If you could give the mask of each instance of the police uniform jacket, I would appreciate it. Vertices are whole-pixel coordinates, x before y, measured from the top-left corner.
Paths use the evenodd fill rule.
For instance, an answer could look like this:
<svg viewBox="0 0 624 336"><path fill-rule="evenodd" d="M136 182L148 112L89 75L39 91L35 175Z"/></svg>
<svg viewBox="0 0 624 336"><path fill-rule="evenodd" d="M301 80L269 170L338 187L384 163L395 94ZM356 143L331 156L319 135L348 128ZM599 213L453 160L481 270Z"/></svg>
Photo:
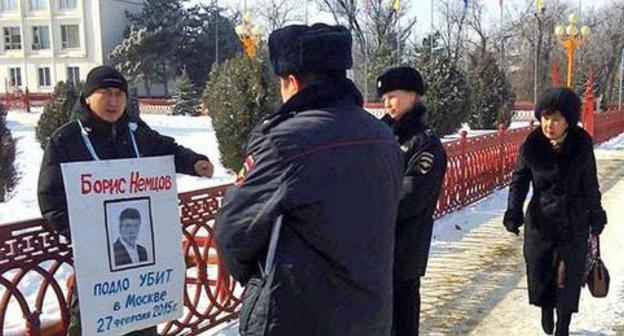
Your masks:
<svg viewBox="0 0 624 336"><path fill-rule="evenodd" d="M405 163L403 182L403 190L399 206L396 233L397 239L395 249L395 277L397 281L411 280L425 275L433 229L433 216L442 186L447 164L447 157L441 142L429 125L423 121L426 114L426 107L419 103L409 112L396 122L388 114L381 119L392 128L403 154Z"/></svg>
<svg viewBox="0 0 624 336"><path fill-rule="evenodd" d="M362 109L362 97L349 79L335 80L323 80L310 84L286 102L278 112L252 131L246 149L246 174L226 195L216 221L216 237L220 253L229 272L247 287L240 316L240 335L389 335L392 317L392 267L396 213L402 179L402 157L389 129ZM264 278L259 270L264 263L272 227L280 215L283 219L276 252L273 272Z"/></svg>

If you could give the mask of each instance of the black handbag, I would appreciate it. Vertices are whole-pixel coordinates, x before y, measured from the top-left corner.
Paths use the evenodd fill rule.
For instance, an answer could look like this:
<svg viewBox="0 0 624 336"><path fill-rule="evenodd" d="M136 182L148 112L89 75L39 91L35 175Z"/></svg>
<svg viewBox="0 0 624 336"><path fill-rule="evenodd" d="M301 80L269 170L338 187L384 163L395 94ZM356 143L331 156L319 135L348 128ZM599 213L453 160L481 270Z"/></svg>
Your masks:
<svg viewBox="0 0 624 336"><path fill-rule="evenodd" d="M596 237L597 241L597 256L595 261L591 267L588 274L586 279L586 283L593 297L600 298L606 297L608 293L609 289L610 279L609 273L604 263L600 257L600 244L599 237Z"/></svg>

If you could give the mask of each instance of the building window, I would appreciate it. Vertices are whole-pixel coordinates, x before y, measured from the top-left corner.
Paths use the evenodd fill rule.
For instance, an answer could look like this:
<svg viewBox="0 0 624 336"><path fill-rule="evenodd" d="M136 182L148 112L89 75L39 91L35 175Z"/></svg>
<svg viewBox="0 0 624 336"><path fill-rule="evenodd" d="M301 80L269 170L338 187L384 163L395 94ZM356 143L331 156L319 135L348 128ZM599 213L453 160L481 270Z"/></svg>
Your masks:
<svg viewBox="0 0 624 336"><path fill-rule="evenodd" d="M75 87L79 82L80 80L79 69L78 67L67 67L67 81L68 83L72 83Z"/></svg>
<svg viewBox="0 0 624 336"><path fill-rule="evenodd" d="M60 10L72 10L77 8L77 0L58 0Z"/></svg>
<svg viewBox="0 0 624 336"><path fill-rule="evenodd" d="M20 27L5 27L4 29L5 45L5 50L14 50L21 49L21 40Z"/></svg>
<svg viewBox="0 0 624 336"><path fill-rule="evenodd" d="M10 81L10 85L13 86L20 86L22 85L21 72L21 68L17 67L19 68L9 68Z"/></svg>
<svg viewBox="0 0 624 336"><path fill-rule="evenodd" d="M2 10L5 11L17 11L18 9L18 0L2 0Z"/></svg>
<svg viewBox="0 0 624 336"><path fill-rule="evenodd" d="M50 43L49 26L33 26L33 41L32 50L50 49Z"/></svg>
<svg viewBox="0 0 624 336"><path fill-rule="evenodd" d="M42 87L47 87L51 86L50 69L49 67L43 67L45 68L40 68L38 69L39 81L39 86Z"/></svg>
<svg viewBox="0 0 624 336"><path fill-rule="evenodd" d="M80 48L79 33L79 25L61 25L61 36L62 48L65 49Z"/></svg>
<svg viewBox="0 0 624 336"><path fill-rule="evenodd" d="M31 11L41 10L45 10L46 8L46 0L29 0L30 8Z"/></svg>

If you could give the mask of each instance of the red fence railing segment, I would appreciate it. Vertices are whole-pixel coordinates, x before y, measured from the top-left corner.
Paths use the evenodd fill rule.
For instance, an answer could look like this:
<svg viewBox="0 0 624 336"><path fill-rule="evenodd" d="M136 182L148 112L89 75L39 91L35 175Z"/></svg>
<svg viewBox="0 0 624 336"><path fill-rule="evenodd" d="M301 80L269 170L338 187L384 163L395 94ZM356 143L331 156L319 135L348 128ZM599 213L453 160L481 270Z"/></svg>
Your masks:
<svg viewBox="0 0 624 336"><path fill-rule="evenodd" d="M181 217L181 222L183 229L183 249L186 260L187 268L185 292L184 296L185 306L183 318L164 324L160 332L161 335L178 335L202 332L222 323L237 318L242 288L226 271L220 260L214 239L214 220L228 185L179 194Z"/></svg>
<svg viewBox="0 0 624 336"><path fill-rule="evenodd" d="M445 179L436 211L434 216L438 218L450 212L454 211L485 197L498 188L509 183L519 148L524 139L532 130L533 126L511 129L499 128L497 132L475 137L468 137L465 131L460 132L460 139L444 143L448 159L447 169Z"/></svg>
<svg viewBox="0 0 624 336"><path fill-rule="evenodd" d="M70 273L73 262L70 246L48 228L44 221L39 219L8 224L0 226L0 324L3 328L1 335L6 333L5 328L19 329L14 320L15 316L9 319L7 315L12 311L19 311L18 317L23 319L23 330L30 331L32 335L38 335L41 328L50 327L51 335L55 335L62 331L63 326L69 324L69 312L67 308L71 295L62 282L63 274ZM44 304L51 300L56 301L56 306L62 308L53 313L46 312L44 319L59 322L50 324L41 323ZM34 293L29 283L33 281L41 282ZM55 324L59 325L54 329Z"/></svg>
<svg viewBox="0 0 624 336"><path fill-rule="evenodd" d="M595 114L594 127L594 143L601 143L607 141L607 140L616 136L621 133L624 128L624 111L618 111L615 107L611 107L610 109L605 112Z"/></svg>
<svg viewBox="0 0 624 336"><path fill-rule="evenodd" d="M69 322L69 309L68 304L71 300L73 279L71 246L51 230L42 219L0 225L0 315L1 335L11 334L24 335L63 335ZM214 220L228 185L179 194L180 221L183 229L183 249L187 266L184 296L185 307L182 318L160 325L160 335L195 335L237 318L240 307L243 288L227 273L218 253L214 239ZM448 157L447 172L435 214L436 218L461 208L490 194L495 190L509 184L519 149L525 138L535 126L509 129L499 128L497 132L470 138L464 130L459 139L443 143ZM624 132L624 111L611 110L595 115L595 142L600 143Z"/></svg>

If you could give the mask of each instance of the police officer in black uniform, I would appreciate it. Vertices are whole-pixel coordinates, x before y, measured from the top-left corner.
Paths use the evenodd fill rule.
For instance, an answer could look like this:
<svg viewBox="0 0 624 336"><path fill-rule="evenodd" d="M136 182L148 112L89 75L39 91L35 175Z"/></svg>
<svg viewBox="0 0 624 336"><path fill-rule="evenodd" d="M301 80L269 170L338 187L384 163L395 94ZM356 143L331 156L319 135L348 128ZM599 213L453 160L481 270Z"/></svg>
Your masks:
<svg viewBox="0 0 624 336"><path fill-rule="evenodd" d="M392 275L395 225L403 172L403 163L400 151L389 128L362 109L363 99L351 80L346 77L346 70L352 66L352 37L345 27L315 24L286 26L273 32L269 38L270 57L275 73L279 76L283 106L251 132L247 145L244 167L235 186L228 191L216 220L216 240L227 269L236 279L247 286L241 311L239 331L241 335L389 335L391 328L392 300Z"/></svg>
<svg viewBox="0 0 624 336"><path fill-rule="evenodd" d="M400 146L406 164L404 171L403 186L396 227L396 237L394 275L394 303L393 334L399 336L418 335L419 329L420 301L420 277L425 275L433 227L433 215L441 189L447 165L447 158L442 144L429 125L425 124L426 107L419 101L425 93L424 81L416 69L408 67L397 67L387 71L379 77L377 82L378 94L383 100L386 113L382 120L390 126Z"/></svg>

